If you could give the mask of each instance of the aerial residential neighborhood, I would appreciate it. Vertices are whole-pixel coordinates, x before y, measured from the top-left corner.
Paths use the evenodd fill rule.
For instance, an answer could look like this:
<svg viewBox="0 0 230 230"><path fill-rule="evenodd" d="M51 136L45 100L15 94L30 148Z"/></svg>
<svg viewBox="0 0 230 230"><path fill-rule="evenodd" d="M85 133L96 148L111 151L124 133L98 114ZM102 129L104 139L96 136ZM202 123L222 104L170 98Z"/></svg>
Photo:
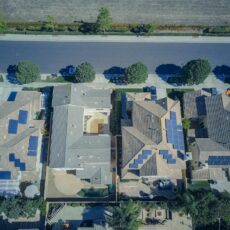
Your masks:
<svg viewBox="0 0 230 230"><path fill-rule="evenodd" d="M0 5L0 230L230 230L230 224L230 5L228 0L210 1L130 0L106 1L58 0L54 1L40 0L9 1L1 0Z"/></svg>

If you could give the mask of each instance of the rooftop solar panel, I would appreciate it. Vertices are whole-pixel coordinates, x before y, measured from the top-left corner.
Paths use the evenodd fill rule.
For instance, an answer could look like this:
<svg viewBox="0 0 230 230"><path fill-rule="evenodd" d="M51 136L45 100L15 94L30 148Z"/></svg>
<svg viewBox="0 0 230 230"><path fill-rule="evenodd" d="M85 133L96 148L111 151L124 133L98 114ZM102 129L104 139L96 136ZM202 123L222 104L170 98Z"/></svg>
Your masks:
<svg viewBox="0 0 230 230"><path fill-rule="evenodd" d="M29 146L28 149L31 150L36 150L38 146L38 137L36 136L30 136L29 142Z"/></svg>
<svg viewBox="0 0 230 230"><path fill-rule="evenodd" d="M15 167L20 167L21 161L20 163L20 159L15 159L14 163L15 165Z"/></svg>
<svg viewBox="0 0 230 230"><path fill-rule="evenodd" d="M11 172L9 171L0 171L0 178L1 180L5 179L6 180L11 179Z"/></svg>
<svg viewBox="0 0 230 230"><path fill-rule="evenodd" d="M133 164L131 164L130 163L129 168L133 169L137 169L138 168L138 164L137 166L134 162Z"/></svg>
<svg viewBox="0 0 230 230"><path fill-rule="evenodd" d="M9 160L10 162L14 162L15 158L15 154L14 153L10 153L9 156Z"/></svg>
<svg viewBox="0 0 230 230"><path fill-rule="evenodd" d="M18 121L16 120L10 119L8 125L8 133L11 134L17 134L18 125Z"/></svg>
<svg viewBox="0 0 230 230"><path fill-rule="evenodd" d="M152 154L152 150L145 150L144 149L143 154L150 155Z"/></svg>
<svg viewBox="0 0 230 230"><path fill-rule="evenodd" d="M25 171L26 167L25 168L25 163L20 163L19 169L21 170L19 171Z"/></svg>
<svg viewBox="0 0 230 230"><path fill-rule="evenodd" d="M28 150L28 151L27 155L30 156L36 156L37 154L37 150Z"/></svg>
<svg viewBox="0 0 230 230"><path fill-rule="evenodd" d="M162 155L167 155L168 154L168 150L159 150L159 154Z"/></svg>
<svg viewBox="0 0 230 230"><path fill-rule="evenodd" d="M11 92L7 100L8 101L13 102L11 101L15 101L17 93L18 92L13 92L15 91Z"/></svg>
<svg viewBox="0 0 230 230"><path fill-rule="evenodd" d="M26 124L27 123L28 115L28 111L24 110L19 110L19 114L18 123L22 124Z"/></svg>
<svg viewBox="0 0 230 230"><path fill-rule="evenodd" d="M176 119L176 112L170 111L170 119Z"/></svg>
<svg viewBox="0 0 230 230"><path fill-rule="evenodd" d="M167 162L169 164L176 164L176 159L168 159Z"/></svg>
<svg viewBox="0 0 230 230"><path fill-rule="evenodd" d="M208 163L210 165L230 165L230 156L209 156Z"/></svg>

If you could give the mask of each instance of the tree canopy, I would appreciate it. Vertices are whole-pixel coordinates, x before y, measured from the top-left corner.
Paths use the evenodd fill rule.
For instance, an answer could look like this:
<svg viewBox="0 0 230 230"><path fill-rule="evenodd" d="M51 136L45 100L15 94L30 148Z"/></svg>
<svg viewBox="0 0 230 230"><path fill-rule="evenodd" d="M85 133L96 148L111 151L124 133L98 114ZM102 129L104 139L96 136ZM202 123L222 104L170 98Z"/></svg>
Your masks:
<svg viewBox="0 0 230 230"><path fill-rule="evenodd" d="M17 80L23 84L25 84L33 82L39 78L40 76L40 72L39 67L35 64L31 63L27 61L22 61L20 62L19 62L16 68L16 76Z"/></svg>
<svg viewBox="0 0 230 230"><path fill-rule="evenodd" d="M3 17L0 15L0 33L5 31L7 27L6 23Z"/></svg>
<svg viewBox="0 0 230 230"><path fill-rule="evenodd" d="M208 76L211 71L211 67L208 61L208 60L197 59L195 60L190 61L185 65L183 66L182 71L183 82L189 85L198 84L203 83L203 82Z"/></svg>
<svg viewBox="0 0 230 230"><path fill-rule="evenodd" d="M44 211L45 203L41 198L30 199L26 199L21 197L15 197L13 198L8 198L0 200L0 213L3 212L8 218L12 218L17 219L21 217L28 218L33 217L35 216L38 209L40 209L41 210L43 215L44 215Z"/></svg>
<svg viewBox="0 0 230 230"><path fill-rule="evenodd" d="M111 227L113 227L114 230L137 230L139 225L138 216L139 218L140 210L140 205L138 202L134 202L131 200L127 201L129 202L120 201L120 206L117 206L111 207L111 211L113 215L111 219L109 219L109 223Z"/></svg>
<svg viewBox="0 0 230 230"><path fill-rule="evenodd" d="M86 62L83 63L77 66L76 71L76 76L75 74L76 80L76 82L81 83L88 82L92 82L95 78L95 74L96 74L94 69L92 65L90 63Z"/></svg>
<svg viewBox="0 0 230 230"><path fill-rule="evenodd" d="M99 14L96 21L96 28L98 31L102 31L104 32L110 28L112 21L112 19L109 11L106 7L102 7L99 11Z"/></svg>
<svg viewBox="0 0 230 230"><path fill-rule="evenodd" d="M179 195L177 201L169 203L169 207L173 210L178 211L185 214L190 214L192 217L193 225L198 227L207 225L215 223L219 218L223 219L229 226L230 222L230 196L227 192L225 193L220 193L219 195L215 195L210 191L203 189L200 190L196 190L192 191L189 190L181 195Z"/></svg>
<svg viewBox="0 0 230 230"><path fill-rule="evenodd" d="M54 31L57 26L57 22L56 24L54 17L50 16L47 16L47 21L45 22L45 26L44 26L46 30L50 31Z"/></svg>
<svg viewBox="0 0 230 230"><path fill-rule="evenodd" d="M182 121L183 128L185 129L189 129L191 125L191 121L188 119L184 118Z"/></svg>
<svg viewBox="0 0 230 230"><path fill-rule="evenodd" d="M125 74L125 78L127 83L132 83L130 84L139 83L143 83L147 80L148 76L148 70L146 66L143 63L139 62L132 65L127 68L126 67Z"/></svg>

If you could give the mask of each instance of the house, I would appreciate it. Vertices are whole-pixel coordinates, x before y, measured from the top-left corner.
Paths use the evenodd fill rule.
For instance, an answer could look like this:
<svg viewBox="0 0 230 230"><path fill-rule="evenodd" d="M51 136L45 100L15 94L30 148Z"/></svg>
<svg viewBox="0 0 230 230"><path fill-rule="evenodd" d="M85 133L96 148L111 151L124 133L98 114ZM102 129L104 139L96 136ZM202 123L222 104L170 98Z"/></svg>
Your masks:
<svg viewBox="0 0 230 230"><path fill-rule="evenodd" d="M159 100L153 101L148 97L141 94L139 98L136 96L132 102L131 121L131 126L122 126L122 159L121 168L122 166L121 175L122 179L137 179L143 177L154 177L159 178L164 177L177 180L182 179L182 172L185 168L185 153L184 138L181 118L180 103L179 101L175 101L169 98L164 98Z"/></svg>
<svg viewBox="0 0 230 230"><path fill-rule="evenodd" d="M39 189L40 173L40 160L41 132L44 122L43 120L36 120L36 114L40 112L41 106L41 93L33 91L24 91L20 92L11 92L7 101L0 104L0 124L1 128L0 143L0 151L1 155L0 162L0 195L9 196L19 194L19 185L23 182L30 182L35 184Z"/></svg>
<svg viewBox="0 0 230 230"><path fill-rule="evenodd" d="M91 184L111 184L111 141L109 127L109 117L111 108L111 104L110 100L111 92L110 90L101 90L95 89L79 84L70 84L55 87L53 91L53 102L52 100L53 112L52 129L50 151L49 167L56 170L70 173L81 180L87 181Z"/></svg>
<svg viewBox="0 0 230 230"><path fill-rule="evenodd" d="M194 169L193 174L193 179L222 179L224 176L224 172L222 169L230 168L230 98L227 94L212 95L202 94L202 91L198 91L194 92L189 92L184 95L184 112L186 117L196 121L191 128L194 134L192 139L190 147L192 152ZM191 131L188 132L190 135Z"/></svg>

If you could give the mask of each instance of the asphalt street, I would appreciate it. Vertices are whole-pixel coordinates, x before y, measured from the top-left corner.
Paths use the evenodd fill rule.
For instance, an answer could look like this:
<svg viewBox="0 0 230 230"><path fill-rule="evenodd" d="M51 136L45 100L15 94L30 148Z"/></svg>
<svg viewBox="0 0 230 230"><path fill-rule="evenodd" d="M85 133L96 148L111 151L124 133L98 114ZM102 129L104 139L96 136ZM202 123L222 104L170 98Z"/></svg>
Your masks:
<svg viewBox="0 0 230 230"><path fill-rule="evenodd" d="M145 63L149 69L149 73L155 73L155 68L162 64L175 64L181 66L191 59L200 58L204 58L209 60L213 68L219 65L226 65L230 66L230 43L146 43L108 42L104 43L98 42L37 42L9 41L0 41L0 72L6 72L8 66L11 65L16 64L21 60L28 60L39 65L42 73L58 73L60 69L70 64L77 65L83 62L87 61L93 64L97 73L102 73L113 66L125 67L138 61Z"/></svg>

